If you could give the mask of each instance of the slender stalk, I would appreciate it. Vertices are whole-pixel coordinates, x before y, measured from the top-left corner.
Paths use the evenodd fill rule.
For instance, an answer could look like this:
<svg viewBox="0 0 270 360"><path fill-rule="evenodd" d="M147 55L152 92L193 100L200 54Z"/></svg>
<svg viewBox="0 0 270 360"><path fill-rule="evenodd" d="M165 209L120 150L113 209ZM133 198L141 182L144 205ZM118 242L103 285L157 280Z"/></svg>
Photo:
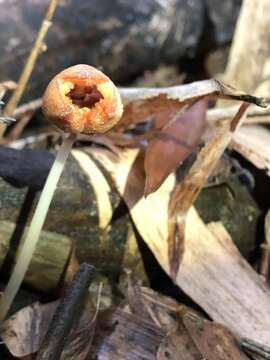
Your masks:
<svg viewBox="0 0 270 360"><path fill-rule="evenodd" d="M22 283L29 266L33 254L42 228L44 224L49 207L58 182L64 167L65 163L77 135L72 134L65 139L64 139L48 176L35 211L26 237L9 281L0 301L0 324L4 321L12 303Z"/></svg>

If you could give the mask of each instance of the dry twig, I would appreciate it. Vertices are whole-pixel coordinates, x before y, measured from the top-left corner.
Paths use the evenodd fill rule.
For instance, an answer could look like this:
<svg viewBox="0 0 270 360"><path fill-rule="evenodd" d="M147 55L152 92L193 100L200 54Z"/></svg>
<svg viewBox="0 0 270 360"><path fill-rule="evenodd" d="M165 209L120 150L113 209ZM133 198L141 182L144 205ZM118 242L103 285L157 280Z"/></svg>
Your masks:
<svg viewBox="0 0 270 360"><path fill-rule="evenodd" d="M13 94L10 99L4 111L4 116L11 116L13 113L24 92L26 86L33 70L37 59L40 53L40 50L42 46L43 42L48 30L51 25L51 21L55 12L59 0L50 0L50 2L45 16L43 20L38 34L35 43L27 60L18 82L18 86ZM0 136L3 135L6 127L2 124L0 127Z"/></svg>
<svg viewBox="0 0 270 360"><path fill-rule="evenodd" d="M68 290L66 295L62 302L58 306L52 320L47 333L36 358L36 360L57 360L59 359L65 344L65 342L75 320L82 309L83 301L86 295L88 289L94 276L94 268L86 263L83 263L75 275L71 285Z"/></svg>

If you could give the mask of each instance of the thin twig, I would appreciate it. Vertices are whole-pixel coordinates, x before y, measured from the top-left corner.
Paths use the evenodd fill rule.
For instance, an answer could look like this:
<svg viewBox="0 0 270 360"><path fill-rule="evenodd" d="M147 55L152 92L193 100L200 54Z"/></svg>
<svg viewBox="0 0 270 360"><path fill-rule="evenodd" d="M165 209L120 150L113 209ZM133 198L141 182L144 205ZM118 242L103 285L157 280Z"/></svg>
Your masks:
<svg viewBox="0 0 270 360"><path fill-rule="evenodd" d="M6 137L5 137L1 139L0 137L0 145L5 145L9 143L18 139L22 133L25 127L31 119L32 116L33 115L29 113L29 114L23 116L20 121L15 124ZM15 120L16 119L13 119L13 123Z"/></svg>
<svg viewBox="0 0 270 360"><path fill-rule="evenodd" d="M6 92L7 91L16 89L17 85L16 83L10 80L2 82L0 84L0 100L2 100Z"/></svg>
<svg viewBox="0 0 270 360"><path fill-rule="evenodd" d="M234 106L209 109L207 112L207 119L210 124L213 123L219 122L230 118L234 115L237 110L238 106ZM261 109L255 106L250 106L250 109L248 110L247 117L250 119L245 119L245 123L248 123L252 121L251 118L256 117L256 118L260 118L262 119L257 121L267 121L265 118L269 117L268 118L268 122L270 121L270 109L269 104L266 105L268 105L267 109Z"/></svg>
<svg viewBox="0 0 270 360"><path fill-rule="evenodd" d="M232 117L236 113L238 106L237 105L224 108L219 108L209 109L207 112L207 119L209 123L219 122L219 121L228 119ZM268 109L261 109L256 106L251 106L248 111L247 118L244 123L264 123L270 122L270 104L267 102ZM41 108L42 103L42 99L39 98L24 104L20 106L15 110L13 115L15 118L19 118L23 116L29 112L35 111Z"/></svg>
<svg viewBox="0 0 270 360"><path fill-rule="evenodd" d="M20 118L30 113L32 114L32 113L41 108L42 104L42 100L43 99L39 98L38 99L31 101L22 105L15 109L14 114L13 112L13 117L18 118Z"/></svg>
<svg viewBox="0 0 270 360"><path fill-rule="evenodd" d="M62 301L58 306L51 322L47 333L36 358L36 360L59 360L69 333L75 320L78 319L78 314L81 312L83 303L87 292L95 273L95 268L85 263L82 263L78 271L77 271L64 299Z"/></svg>
<svg viewBox="0 0 270 360"><path fill-rule="evenodd" d="M34 45L25 64L25 65L18 82L18 86L11 97L4 111L4 116L11 116L13 113L24 92L26 86L33 70L37 59L40 53L40 50L42 46L43 42L48 30L51 25L51 21L55 12L59 0L50 0L50 2L44 19L43 20L38 34ZM4 133L6 126L2 124L0 126L0 135L1 137Z"/></svg>

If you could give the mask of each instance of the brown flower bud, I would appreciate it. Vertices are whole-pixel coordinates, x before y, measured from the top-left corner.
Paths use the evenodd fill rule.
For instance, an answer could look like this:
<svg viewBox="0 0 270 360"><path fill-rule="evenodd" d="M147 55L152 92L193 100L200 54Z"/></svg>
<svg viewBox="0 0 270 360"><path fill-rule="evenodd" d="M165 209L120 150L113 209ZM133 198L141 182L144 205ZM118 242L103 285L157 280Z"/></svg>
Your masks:
<svg viewBox="0 0 270 360"><path fill-rule="evenodd" d="M70 67L64 70L55 76L48 85L43 97L43 114L55 125L66 132L88 134L103 133L109 130L121 119L123 108L119 92L111 80L100 71L88 65L81 64Z"/></svg>

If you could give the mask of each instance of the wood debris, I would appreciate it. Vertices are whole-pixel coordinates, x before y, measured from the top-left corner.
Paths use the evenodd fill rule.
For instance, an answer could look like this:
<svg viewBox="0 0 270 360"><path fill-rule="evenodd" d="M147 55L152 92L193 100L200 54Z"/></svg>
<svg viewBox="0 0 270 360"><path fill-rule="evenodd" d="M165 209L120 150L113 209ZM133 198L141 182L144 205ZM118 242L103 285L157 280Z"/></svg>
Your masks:
<svg viewBox="0 0 270 360"><path fill-rule="evenodd" d="M74 359L80 360L94 358L101 360L143 359L156 360L174 359L179 360L196 360L200 359L223 360L229 355L231 360L247 360L247 357L240 347L240 339L223 326L205 319L194 311L167 298L156 293L150 289L133 284L129 289L130 294L121 304L104 312L99 312L95 331L92 337L90 316L94 316L87 307L82 315L78 327L73 327L72 332L65 343L64 351L61 356L61 360ZM29 356L37 352L44 336L49 326L50 319L58 304L56 302L45 305L37 303L21 310L5 323L1 335L12 354L17 357ZM88 348L88 352L82 352L82 345L86 344L88 342L93 340L92 347ZM136 291L136 305L130 295L134 295ZM141 317L142 311L146 316Z"/></svg>
<svg viewBox="0 0 270 360"><path fill-rule="evenodd" d="M223 227L219 236L207 227L199 217L192 207L187 214L185 236L185 249L175 283L207 312L214 320L224 324L241 336L248 337L269 345L270 338L268 328L270 328L270 317L266 314L270 314L270 292L261 279L239 253L228 234ZM168 232L167 222L168 216L168 206L171 192L174 185L175 179L172 175L166 180L159 190L145 198L140 198L143 185L140 178L135 175L140 171L136 167L132 169L139 152L135 150L126 150L119 159L110 153L102 151L91 151L91 153L110 174L118 190L122 194L129 208L134 222L140 234L149 247L164 270L170 275L170 264L168 256L168 246L167 242Z"/></svg>

